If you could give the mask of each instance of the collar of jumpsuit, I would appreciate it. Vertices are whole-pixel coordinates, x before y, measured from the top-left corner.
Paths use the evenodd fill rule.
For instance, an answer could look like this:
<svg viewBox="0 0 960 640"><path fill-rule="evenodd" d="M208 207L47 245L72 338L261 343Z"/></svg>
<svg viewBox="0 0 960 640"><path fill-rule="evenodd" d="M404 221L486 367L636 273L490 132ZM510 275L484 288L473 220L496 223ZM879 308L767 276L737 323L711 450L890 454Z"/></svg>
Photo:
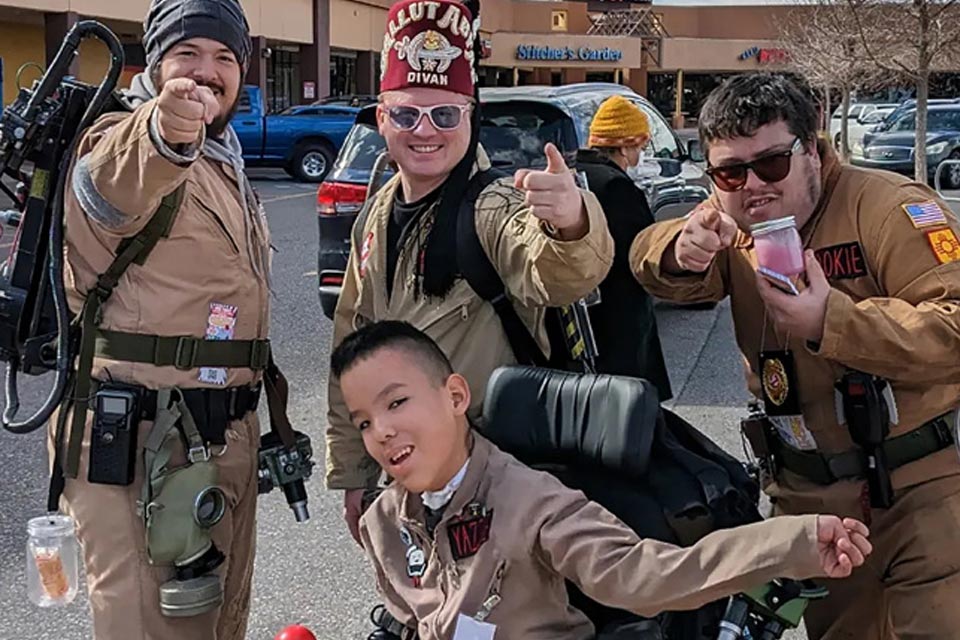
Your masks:
<svg viewBox="0 0 960 640"><path fill-rule="evenodd" d="M433 492L429 491L421 493L421 499L424 505L433 511L437 511L448 504L456 491L462 483L470 462L469 456L467 460L458 472L447 484L443 489Z"/></svg>

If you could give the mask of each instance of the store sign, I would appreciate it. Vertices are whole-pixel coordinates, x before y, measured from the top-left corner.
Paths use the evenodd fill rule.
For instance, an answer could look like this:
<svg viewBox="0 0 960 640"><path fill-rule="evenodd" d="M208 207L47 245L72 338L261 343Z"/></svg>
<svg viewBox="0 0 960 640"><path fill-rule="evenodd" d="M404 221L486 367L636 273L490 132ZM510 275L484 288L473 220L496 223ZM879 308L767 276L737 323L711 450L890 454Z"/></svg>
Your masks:
<svg viewBox="0 0 960 640"><path fill-rule="evenodd" d="M788 62L789 56L788 52L784 49L780 48L767 48L753 47L744 51L738 56L738 60L745 61L753 58L757 58L759 64L784 64Z"/></svg>
<svg viewBox="0 0 960 640"><path fill-rule="evenodd" d="M784 64L788 62L789 58L788 52L784 49L761 49L758 56L759 64Z"/></svg>
<svg viewBox="0 0 960 640"><path fill-rule="evenodd" d="M306 100L316 100L316 82L303 82L303 98Z"/></svg>
<svg viewBox="0 0 960 640"><path fill-rule="evenodd" d="M622 60L623 54L621 50L608 47L601 48L581 47L576 49L569 47L552 47L532 45L518 45L515 56L517 60L526 61L570 61L593 62L616 62Z"/></svg>

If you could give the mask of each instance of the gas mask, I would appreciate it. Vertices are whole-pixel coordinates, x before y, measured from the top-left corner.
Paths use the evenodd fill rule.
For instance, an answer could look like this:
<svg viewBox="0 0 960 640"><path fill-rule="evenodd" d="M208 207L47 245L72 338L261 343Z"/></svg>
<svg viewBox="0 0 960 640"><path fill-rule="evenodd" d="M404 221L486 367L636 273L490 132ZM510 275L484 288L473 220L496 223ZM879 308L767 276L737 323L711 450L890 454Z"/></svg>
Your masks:
<svg viewBox="0 0 960 640"><path fill-rule="evenodd" d="M171 617L187 617L202 614L219 606L223 600L222 586L218 577L211 573L224 561L224 557L212 541L210 531L224 516L227 498L217 485L217 470L178 389L171 389L158 392L157 416L144 448L144 465L146 476L137 510L146 527L146 545L149 563L156 566L173 566L176 577L160 586L160 602L162 614ZM182 427L187 447L186 464L170 467L171 456L184 445L177 424Z"/></svg>

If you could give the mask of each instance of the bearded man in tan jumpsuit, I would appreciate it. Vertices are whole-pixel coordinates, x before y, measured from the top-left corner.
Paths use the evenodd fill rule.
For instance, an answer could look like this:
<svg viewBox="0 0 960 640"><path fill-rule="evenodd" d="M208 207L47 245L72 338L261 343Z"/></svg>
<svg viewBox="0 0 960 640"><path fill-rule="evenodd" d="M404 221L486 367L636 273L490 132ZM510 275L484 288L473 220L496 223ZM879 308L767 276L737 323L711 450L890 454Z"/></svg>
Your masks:
<svg viewBox="0 0 960 640"><path fill-rule="evenodd" d="M830 513L864 519L871 527L874 552L862 570L848 579L826 582L832 596L808 609L806 624L811 638L937 640L960 637L960 460L954 444L960 393L960 226L947 205L930 188L894 174L843 166L829 145L816 141L817 109L806 90L781 74L753 74L730 79L708 98L698 123L716 188L714 196L685 219L657 224L641 233L632 247L631 263L641 283L654 295L677 301L718 301L730 295L737 341L746 361L751 392L766 395L770 429L758 453L774 461L767 470L765 490L782 514ZM865 479L869 472L862 451L855 446L834 386L851 371L874 375L889 382L890 432L883 444L894 494L890 507L878 508ZM785 293L757 274L757 255L750 225L792 215L805 248L805 281L798 296ZM792 396L798 397L793 410L773 410ZM775 360L786 365L779 369L764 365Z"/></svg>
<svg viewBox="0 0 960 640"><path fill-rule="evenodd" d="M142 264L131 264L103 304L97 339L103 338L91 373L94 384L110 381L132 384L147 398L156 398L156 389L181 388L217 468L217 483L227 498L225 517L210 531L214 543L226 558L216 571L223 589L223 604L203 614L171 618L160 613L159 586L172 578L173 569L147 563L144 530L137 503L144 477L142 450L154 416L139 415L139 447L133 484L122 486L89 482L92 410L88 412L75 452L61 432L58 461L67 467L61 507L76 520L83 549L96 640L239 640L245 637L254 554L259 426L255 411L263 362L251 357L247 364L197 365L199 355L208 340L228 340L255 349L268 347L269 307L269 238L261 208L244 171L239 142L230 125L251 51L248 25L238 0L153 0L146 22L147 71L136 77L126 97L134 111L103 115L83 137L72 170L72 186L66 197L67 290L73 312L78 312L118 253L121 242L143 230L163 199L180 190L182 200L172 226ZM107 358L111 340L131 335L156 341L158 358ZM165 356L160 352L175 342L177 348Z"/></svg>

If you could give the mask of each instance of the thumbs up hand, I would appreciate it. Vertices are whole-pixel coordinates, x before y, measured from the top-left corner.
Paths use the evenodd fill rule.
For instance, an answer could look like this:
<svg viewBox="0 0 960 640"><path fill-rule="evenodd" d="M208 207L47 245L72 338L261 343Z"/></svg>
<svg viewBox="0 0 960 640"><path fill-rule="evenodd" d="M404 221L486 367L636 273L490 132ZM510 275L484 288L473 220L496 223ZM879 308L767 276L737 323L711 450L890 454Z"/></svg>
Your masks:
<svg viewBox="0 0 960 640"><path fill-rule="evenodd" d="M583 204L582 197L575 184L574 179L557 147L552 143L547 143L545 150L547 165L544 170L521 169L515 175L515 188L525 191L525 202L531 209L533 215L555 228L562 240L574 240L584 237L589 229L588 219Z"/></svg>

